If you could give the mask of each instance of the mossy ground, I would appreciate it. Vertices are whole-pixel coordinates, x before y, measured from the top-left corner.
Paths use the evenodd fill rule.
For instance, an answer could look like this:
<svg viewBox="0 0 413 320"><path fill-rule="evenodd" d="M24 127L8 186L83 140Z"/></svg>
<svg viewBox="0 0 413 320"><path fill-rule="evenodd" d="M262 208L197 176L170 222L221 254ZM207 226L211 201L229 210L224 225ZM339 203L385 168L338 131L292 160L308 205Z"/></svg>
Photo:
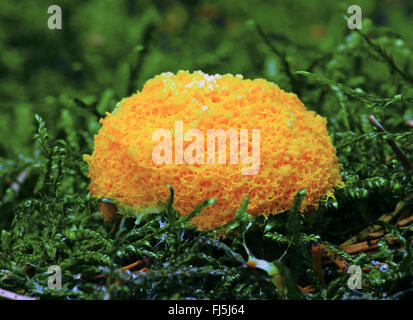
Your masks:
<svg viewBox="0 0 413 320"><path fill-rule="evenodd" d="M413 294L412 233L409 228L396 228L393 223L380 223L385 235L397 238L402 248L392 248L382 239L377 250L350 255L338 249L339 245L377 221L382 215L392 213L401 201L411 215L413 189L412 162L413 129L405 124L413 119L412 12L409 2L361 1L364 19L362 31L349 31L344 16L350 3L315 1L308 7L304 1L274 5L270 2L233 6L221 0L216 3L180 1L167 6L149 1L90 1L85 3L73 0L62 2L63 28L60 32L46 29L48 1L37 1L24 8L18 3L10 3L1 10L1 27L8 31L0 40L1 61L0 178L0 288L41 299L281 299L411 299ZM241 73L247 78L264 77L286 90L295 92L308 108L327 118L329 131L343 167L344 188L337 190L335 199L323 200L316 210L302 214L295 208L272 217L251 219L246 209L247 201L242 204L234 221L220 230L200 232L186 223L173 208L172 185L170 202L160 214L106 221L98 213L98 200L88 195L87 165L81 158L93 150L93 137L99 129L98 119L107 111L111 111L119 100L140 88L144 81L156 74L180 69L201 70L210 73ZM371 268L371 272L363 272L363 289L351 290L347 287L348 273L339 273L335 264L323 265L325 287L313 267L311 245L315 242L322 243L352 264ZM246 261L256 258L270 262L284 281L282 289L266 271L248 266ZM48 289L48 267L59 264L62 271L62 289ZM141 259L146 262L131 271L121 271L122 267ZM382 133L369 119L372 114L387 131ZM406 157L398 155L388 142L395 142ZM202 214L204 203L194 205L194 215ZM312 292L299 291L298 286L312 285ZM373 268L377 262L387 263L385 268ZM296 206L305 194L298 194ZM145 266L150 272L136 272Z"/></svg>

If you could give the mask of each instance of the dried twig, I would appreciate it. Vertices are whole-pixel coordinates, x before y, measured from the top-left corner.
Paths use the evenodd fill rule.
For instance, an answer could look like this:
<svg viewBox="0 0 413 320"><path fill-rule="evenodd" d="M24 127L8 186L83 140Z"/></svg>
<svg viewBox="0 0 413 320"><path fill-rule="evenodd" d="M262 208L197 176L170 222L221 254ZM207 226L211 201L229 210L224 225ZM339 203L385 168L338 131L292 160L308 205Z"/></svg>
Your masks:
<svg viewBox="0 0 413 320"><path fill-rule="evenodd" d="M3 289L0 288L0 297L2 297L11 300L38 300L38 298L34 297L25 296Z"/></svg>
<svg viewBox="0 0 413 320"><path fill-rule="evenodd" d="M121 268L122 271L129 270L136 268L138 266L143 265L141 264L146 264L148 262L148 258L146 257L142 257L144 258L133 263L128 265Z"/></svg>
<svg viewBox="0 0 413 320"><path fill-rule="evenodd" d="M12 189L16 191L14 192L18 192L20 190L21 186L27 178L28 177L30 172L30 168L26 168L21 172L20 173L17 178L16 181L10 181L9 185L7 187ZM8 201L7 193L2 200L3 201Z"/></svg>
<svg viewBox="0 0 413 320"><path fill-rule="evenodd" d="M298 95L299 91L298 81L294 74L292 73L291 68L286 58L286 54L280 51L273 45L271 41L268 37L264 32L258 23L255 23L256 28L259 34L269 48L274 54L278 56L282 64L285 71L291 82L292 90L294 92Z"/></svg>
<svg viewBox="0 0 413 320"><path fill-rule="evenodd" d="M308 293L309 293L315 290L311 285L306 285L308 286L303 287L299 285L297 285L297 288L302 291Z"/></svg>
<svg viewBox="0 0 413 320"><path fill-rule="evenodd" d="M96 107L97 103L90 104L86 104L85 102L78 98L74 98L73 100L77 106L87 111L95 116L99 119L103 117L103 115L99 113L96 109Z"/></svg>
<svg viewBox="0 0 413 320"><path fill-rule="evenodd" d="M130 270L131 270L139 266L147 263L148 262L148 258L147 257L143 257L143 259L135 261L134 263L128 265L121 268L120 269L121 271ZM99 274L99 275L93 278L93 280L97 280L105 277L105 275L103 274ZM145 267L138 272L148 272L149 270Z"/></svg>
<svg viewBox="0 0 413 320"><path fill-rule="evenodd" d="M361 35L368 44L383 60L389 64L389 66L407 81L408 81L413 84L413 77L410 73L402 71L395 63L394 59L386 52L379 46L375 44L363 33L359 30L354 30Z"/></svg>
<svg viewBox="0 0 413 320"><path fill-rule="evenodd" d="M383 226L379 225L375 225L373 226L369 226L361 231L360 233L354 236L340 245L340 248L354 244L355 244L361 241L368 239L369 235L369 234L374 233L381 230ZM412 197L413 199L413 194L411 194L402 201L399 202L396 206L395 210L392 213L383 215L377 220L388 223L393 219L399 215L405 207L406 203L407 202L411 200Z"/></svg>
<svg viewBox="0 0 413 320"><path fill-rule="evenodd" d="M130 69L130 74L128 88L128 94L132 94L136 92L136 86L139 75L144 62L145 57L148 52L148 50L149 44L152 38L152 35L155 30L155 25L153 24L149 24L145 29L143 33L142 39L142 43L143 43L137 59L133 66Z"/></svg>
<svg viewBox="0 0 413 320"><path fill-rule="evenodd" d="M111 221L115 219L118 214L118 210L116 206L116 205L109 201L100 201L98 205L100 215L103 216L105 221Z"/></svg>
<svg viewBox="0 0 413 320"><path fill-rule="evenodd" d="M378 248L377 242L383 239L374 239L376 240L367 241L359 243L353 244L347 246L341 247L342 248L340 249L349 254L356 254L362 252L374 250ZM390 246L395 246L399 244L400 242L398 238L394 237L388 237L390 238L385 238L385 239L388 243Z"/></svg>
<svg viewBox="0 0 413 320"><path fill-rule="evenodd" d="M403 227L408 225L412 223L413 221L413 215L411 216L406 218L399 221L398 224L399 227Z"/></svg>
<svg viewBox="0 0 413 320"><path fill-rule="evenodd" d="M409 161L402 150L401 150L393 140L389 139L387 139L387 141L399 159L406 170L412 170L413 168ZM382 125L377 121L373 115L368 116L370 122L380 131L384 133L386 132Z"/></svg>

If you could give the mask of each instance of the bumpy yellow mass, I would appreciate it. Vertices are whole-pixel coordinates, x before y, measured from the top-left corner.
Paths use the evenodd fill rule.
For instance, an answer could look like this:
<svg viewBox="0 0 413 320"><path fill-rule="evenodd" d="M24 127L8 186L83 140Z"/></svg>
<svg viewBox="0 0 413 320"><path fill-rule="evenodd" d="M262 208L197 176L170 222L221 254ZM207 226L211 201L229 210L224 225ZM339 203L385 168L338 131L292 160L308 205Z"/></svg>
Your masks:
<svg viewBox="0 0 413 320"><path fill-rule="evenodd" d="M176 74L164 73L146 82L142 90L120 102L114 112L100 120L102 126L95 138L95 148L92 155L83 157L89 163L90 193L98 198L109 198L139 213L148 208L156 208L160 200L166 202L170 194L167 184L171 184L175 191L174 207L183 215L189 214L197 204L208 198L214 198L216 203L208 206L192 220L200 229L207 230L230 222L245 196L249 196L248 212L253 215L264 215L280 213L291 208L296 193L303 188L307 191L301 210L316 206L322 198L333 195L334 188L343 184L339 173L340 165L327 131L325 119L305 107L295 94L287 93L274 84L263 79L245 80L240 75L234 76L230 74L210 76L199 71L192 73L180 71ZM251 129L260 129L260 169L256 175L243 175L240 170L246 167L241 161L237 164L230 164L228 156L226 164L175 164L155 164L152 158L152 150L161 142L152 140L153 133L161 128L170 130L173 142L175 121L183 121L184 131L195 127L206 134L207 129L248 129L251 149ZM184 150L192 141L184 141ZM205 136L205 157L207 148L207 140Z"/></svg>

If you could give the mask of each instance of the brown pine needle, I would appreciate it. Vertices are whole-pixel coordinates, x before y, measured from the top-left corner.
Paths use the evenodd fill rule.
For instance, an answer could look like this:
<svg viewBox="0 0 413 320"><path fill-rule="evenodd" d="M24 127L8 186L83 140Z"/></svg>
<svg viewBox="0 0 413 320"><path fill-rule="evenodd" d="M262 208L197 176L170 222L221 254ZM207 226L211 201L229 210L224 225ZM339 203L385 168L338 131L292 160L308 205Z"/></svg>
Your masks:
<svg viewBox="0 0 413 320"><path fill-rule="evenodd" d="M375 225L373 226L369 226L361 231L360 233L354 236L340 245L340 249L341 248L354 244L358 243L367 239L368 239L369 234L374 233L381 230L383 226L379 225ZM411 194L403 200L399 202L393 212L389 214L384 214L377 220L389 223L392 220L400 214L405 207L406 202L410 201L413 196L413 194Z"/></svg>
<svg viewBox="0 0 413 320"><path fill-rule="evenodd" d="M376 240L361 242L362 243L352 244L347 246L341 247L342 248L340 249L349 254L356 254L362 252L374 250L378 248L377 242L382 239L374 239ZM399 243L399 239L395 237L391 237L389 238L385 238L385 239L389 244L391 246L395 246Z"/></svg>
<svg viewBox="0 0 413 320"><path fill-rule="evenodd" d="M304 287L302 287L299 285L297 285L297 288L302 291L308 293L309 293L315 290L311 285L308 285Z"/></svg>
<svg viewBox="0 0 413 320"><path fill-rule="evenodd" d="M99 202L98 206L99 210L99 214L103 216L105 221L110 221L114 220L117 216L118 214L118 210L115 204L105 201L101 201L103 202Z"/></svg>
<svg viewBox="0 0 413 320"><path fill-rule="evenodd" d="M145 257L143 259L135 261L134 263L128 265L121 268L120 269L121 271L130 270L131 270L139 266L147 263L149 258ZM103 274L99 274L93 278L93 280L97 280L105 277L105 275ZM145 272L150 271L146 268L142 268L139 272ZM148 270L147 271L143 270L144 269Z"/></svg>

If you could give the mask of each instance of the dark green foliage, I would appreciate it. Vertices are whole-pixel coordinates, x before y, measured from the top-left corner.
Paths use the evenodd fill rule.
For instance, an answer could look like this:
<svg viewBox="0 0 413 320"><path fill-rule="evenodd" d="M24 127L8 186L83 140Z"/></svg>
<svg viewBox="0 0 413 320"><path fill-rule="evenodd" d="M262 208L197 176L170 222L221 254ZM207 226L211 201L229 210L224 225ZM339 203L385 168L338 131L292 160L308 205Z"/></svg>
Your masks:
<svg viewBox="0 0 413 320"><path fill-rule="evenodd" d="M413 119L413 83L411 15L406 14L407 0L390 10L383 1L363 1L363 30L349 31L343 17L350 2L345 5L330 1L271 3L231 5L219 0L215 5L185 1L165 5L158 1L89 1L85 3L73 0L61 4L64 14L63 30L59 33L45 29L48 1L39 1L22 10L19 2L11 3L1 10L1 26L11 30L0 37L0 50L5 58L0 60L1 129L0 136L0 288L44 299L405 299L413 297L412 232L407 228L396 229L393 223L381 223L386 235L398 238L404 249L390 248L386 241L380 241L378 251L350 256L337 247L369 225L377 224L381 215L391 213L400 201L412 208L413 170L406 170L387 141L393 140L412 164L413 129L406 126L406 122ZM200 232L189 221L215 200L209 199L194 205L194 212L182 218L173 207L174 186L168 186L172 194L160 213L125 217L118 221L106 222L98 213L98 201L88 194L87 166L81 156L93 152L93 137L99 129L99 118L111 111L119 100L141 88L145 80L158 73L180 69L201 70L210 73L241 73L247 78L264 77L288 91L293 90L308 108L324 116L341 164L345 186L335 191L336 198L323 199L316 209L301 213L300 207L306 191L300 190L290 211L267 217L252 217L248 212L248 197L241 203L233 221L210 232ZM332 263L324 266L325 288L314 270L310 249L313 242L320 242L352 264L373 269L363 275L363 289L351 290L347 287L348 273L340 274ZM248 267L245 262L252 258L265 261L281 275L285 285L284 291L275 285L273 276L263 269ZM59 264L62 271L62 290L48 289L48 267ZM120 268L143 258L150 272L121 271ZM380 132L368 119L373 114L387 132ZM307 293L297 290L297 285L314 287L314 291ZM30 30L18 31L18 23L31 25ZM388 27L380 22L381 12L386 12ZM373 268L377 262L386 262L387 268Z"/></svg>

